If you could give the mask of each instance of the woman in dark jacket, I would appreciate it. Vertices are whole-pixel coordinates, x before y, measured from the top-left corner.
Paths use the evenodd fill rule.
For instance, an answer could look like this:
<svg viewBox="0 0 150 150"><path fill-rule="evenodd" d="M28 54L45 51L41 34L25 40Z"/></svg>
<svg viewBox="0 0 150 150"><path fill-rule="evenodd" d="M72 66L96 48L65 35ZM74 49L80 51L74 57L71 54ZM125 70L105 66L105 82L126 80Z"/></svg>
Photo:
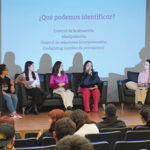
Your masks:
<svg viewBox="0 0 150 150"><path fill-rule="evenodd" d="M98 86L100 82L100 78L98 77L98 73L94 72L93 67L93 65L91 61L86 61L84 65L83 71L84 71L81 77L80 87L79 91L82 93L84 108L86 112L90 112L90 105L89 103L90 95L94 96L93 97L94 102L93 103L93 110L94 112L98 112L98 105L100 97L100 92L98 88Z"/></svg>

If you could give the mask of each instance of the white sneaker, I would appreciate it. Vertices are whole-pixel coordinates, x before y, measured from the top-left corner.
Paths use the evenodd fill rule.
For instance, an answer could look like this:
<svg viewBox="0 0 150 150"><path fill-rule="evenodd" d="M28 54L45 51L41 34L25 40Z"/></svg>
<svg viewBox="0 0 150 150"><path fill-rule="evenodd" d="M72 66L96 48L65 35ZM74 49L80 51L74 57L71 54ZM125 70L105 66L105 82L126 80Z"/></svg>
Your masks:
<svg viewBox="0 0 150 150"><path fill-rule="evenodd" d="M22 118L19 114L15 113L13 114L11 114L10 117L14 119L21 119Z"/></svg>

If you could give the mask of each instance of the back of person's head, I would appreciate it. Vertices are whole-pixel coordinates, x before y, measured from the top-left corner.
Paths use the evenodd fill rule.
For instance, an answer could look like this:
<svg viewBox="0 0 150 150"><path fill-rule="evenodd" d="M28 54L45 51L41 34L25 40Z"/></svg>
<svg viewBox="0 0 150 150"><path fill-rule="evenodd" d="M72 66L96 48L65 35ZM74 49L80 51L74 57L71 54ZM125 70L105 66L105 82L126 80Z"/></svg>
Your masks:
<svg viewBox="0 0 150 150"><path fill-rule="evenodd" d="M116 113L117 109L115 105L113 104L108 104L105 109L106 116L108 117L112 117L116 116Z"/></svg>
<svg viewBox="0 0 150 150"><path fill-rule="evenodd" d="M65 112L63 110L59 109L53 109L52 111L48 112L48 115L51 120L52 118L52 124L50 125L50 129L48 129L53 131L55 126L56 121L62 118L66 117Z"/></svg>
<svg viewBox="0 0 150 150"><path fill-rule="evenodd" d="M76 124L69 118L67 117L65 118L60 119L56 122L55 127L55 131L54 129L55 133L54 131L55 135L54 136L56 140L56 142L65 136L69 135L73 135L75 133L76 129Z"/></svg>
<svg viewBox="0 0 150 150"><path fill-rule="evenodd" d="M77 130L81 127L86 123L88 123L89 120L87 115L85 111L84 113L84 111L80 109L77 109L73 111L72 112L70 116L70 117L76 124L76 130Z"/></svg>
<svg viewBox="0 0 150 150"><path fill-rule="evenodd" d="M63 138L58 142L56 146L56 150L94 150L93 146L88 139L85 138L78 135L73 135L71 136L67 136Z"/></svg>
<svg viewBox="0 0 150 150"><path fill-rule="evenodd" d="M7 116L4 116L0 117L0 123L9 123L13 125L14 127L15 124L14 119L11 118Z"/></svg>
<svg viewBox="0 0 150 150"><path fill-rule="evenodd" d="M66 117L69 117L70 118L72 111L73 110L66 110L65 113Z"/></svg>
<svg viewBox="0 0 150 150"><path fill-rule="evenodd" d="M149 122L150 124L150 108L143 108L140 112L141 117L145 120L144 121L148 123Z"/></svg>
<svg viewBox="0 0 150 150"><path fill-rule="evenodd" d="M0 147L1 149L10 146L8 147L12 148L14 144L15 130L13 125L9 123L0 123Z"/></svg>

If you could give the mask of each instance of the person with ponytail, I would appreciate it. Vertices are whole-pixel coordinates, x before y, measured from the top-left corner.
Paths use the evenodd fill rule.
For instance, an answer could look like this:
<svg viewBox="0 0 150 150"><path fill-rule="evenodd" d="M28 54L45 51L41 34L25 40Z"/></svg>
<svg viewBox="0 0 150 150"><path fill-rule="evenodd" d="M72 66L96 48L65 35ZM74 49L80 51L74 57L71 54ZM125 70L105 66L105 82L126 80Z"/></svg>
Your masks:
<svg viewBox="0 0 150 150"><path fill-rule="evenodd" d="M98 88L99 82L100 84L100 79L97 72L94 72L93 67L93 66L92 62L88 60L88 61L85 62L83 69L83 73L81 77L80 87L79 91L82 93L83 101L84 108L86 112L90 112L90 102L89 104L90 95L94 96L93 97L93 110L94 112L98 112L98 105L100 97L100 90Z"/></svg>
<svg viewBox="0 0 150 150"><path fill-rule="evenodd" d="M16 83L23 83L25 85L27 93L28 96L29 94L32 98L32 101L31 106L27 109L26 109L25 113L28 114L33 108L33 110L36 115L39 114L38 108L39 109L42 105L43 103L45 98L45 94L41 91L40 86L40 82L39 78L38 73L34 71L34 63L32 61L28 61L25 63L25 67L24 72L19 75L16 79Z"/></svg>

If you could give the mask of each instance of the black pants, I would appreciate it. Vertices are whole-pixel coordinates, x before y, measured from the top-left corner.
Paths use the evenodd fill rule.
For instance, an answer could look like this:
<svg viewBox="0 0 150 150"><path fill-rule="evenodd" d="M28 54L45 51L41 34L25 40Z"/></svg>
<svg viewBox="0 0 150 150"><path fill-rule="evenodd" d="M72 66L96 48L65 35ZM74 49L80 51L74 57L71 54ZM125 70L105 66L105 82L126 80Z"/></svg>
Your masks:
<svg viewBox="0 0 150 150"><path fill-rule="evenodd" d="M35 105L33 104L42 105L43 104L46 97L45 93L40 90L42 89L38 88L33 88L31 89L27 89L26 92L27 90L27 95L31 96L32 98L32 104Z"/></svg>

